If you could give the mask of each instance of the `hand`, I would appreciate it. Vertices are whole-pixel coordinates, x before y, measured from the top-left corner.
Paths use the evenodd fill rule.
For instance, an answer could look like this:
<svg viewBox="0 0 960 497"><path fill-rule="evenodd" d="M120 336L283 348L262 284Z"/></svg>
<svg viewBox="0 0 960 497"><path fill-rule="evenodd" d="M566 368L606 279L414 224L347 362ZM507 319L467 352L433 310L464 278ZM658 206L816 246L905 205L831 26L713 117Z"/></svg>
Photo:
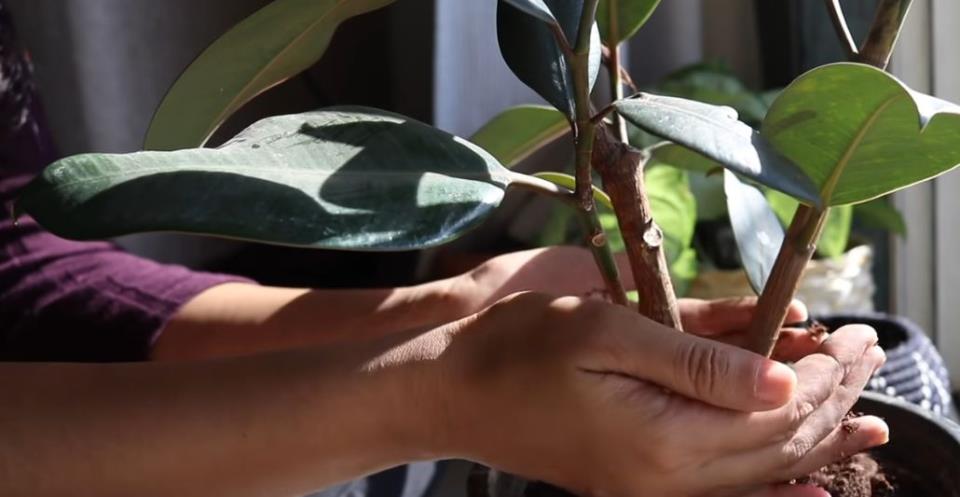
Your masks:
<svg viewBox="0 0 960 497"><path fill-rule="evenodd" d="M823 495L810 487L776 487L770 485L805 475L829 462L887 441L887 428L881 419L867 416L850 421L854 429L839 427L843 419L867 380L885 359L872 328L852 325L839 330L791 368L738 348L667 329L621 307L569 297L557 299L535 293L513 296L478 314L431 333L443 349L430 364L432 379L444 393L432 425L446 456L473 459L517 474L554 483L582 495L627 496L681 496L774 495Z"/></svg>
<svg viewBox="0 0 960 497"><path fill-rule="evenodd" d="M732 345L742 347L746 340L745 332L753 318L757 303L757 297L744 297L710 301L695 299L680 299L678 304L684 331ZM778 340L773 352L773 358L780 361L794 362L816 351L826 337L826 334L817 335L808 333L806 329L788 327L781 330ZM809 318L807 310L803 303L795 300L790 304L785 321L791 323L805 322Z"/></svg>
<svg viewBox="0 0 960 497"><path fill-rule="evenodd" d="M604 295L604 284L589 251L583 248L570 246L557 246L509 253L492 258L466 273L444 281L449 294L454 295L450 300L458 303L459 317L475 313L504 297L522 291L528 291L558 296L578 296L599 299ZM738 346L745 342L743 332L748 326L756 306L756 298L746 297L713 301L683 299L679 301L680 312L685 331ZM793 361L814 351L824 337L813 336L800 329L783 329L773 356L778 360ZM800 301L795 301L788 310L787 323L800 322L808 319L807 310ZM622 253L618 260L622 277L628 290L634 289L627 259Z"/></svg>
<svg viewBox="0 0 960 497"><path fill-rule="evenodd" d="M572 246L557 246L509 253L492 258L466 273L450 279L450 291L460 303L464 315L472 314L511 294L523 291L529 291L559 296L578 296L602 299L605 294L605 285L589 250ZM629 291L634 289L627 259L622 253L618 263L623 281Z"/></svg>

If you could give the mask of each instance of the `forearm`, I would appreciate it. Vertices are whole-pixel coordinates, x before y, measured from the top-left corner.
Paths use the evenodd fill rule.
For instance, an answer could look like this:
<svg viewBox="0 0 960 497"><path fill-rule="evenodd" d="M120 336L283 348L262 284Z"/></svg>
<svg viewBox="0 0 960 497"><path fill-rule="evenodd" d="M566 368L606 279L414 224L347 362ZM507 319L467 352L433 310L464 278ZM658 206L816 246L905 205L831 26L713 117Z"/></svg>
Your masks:
<svg viewBox="0 0 960 497"><path fill-rule="evenodd" d="M217 361L117 365L0 364L0 386L4 399L0 414L0 493L5 496L90 495L105 496L300 495L328 485L408 461L433 456L429 433L420 432L431 416L424 410L431 404L408 385L422 384L415 362L397 348L409 335L392 340Z"/></svg>
<svg viewBox="0 0 960 497"><path fill-rule="evenodd" d="M232 356L371 338L402 331L433 326L459 318L463 312L449 288L449 282L444 280L411 287L390 289L350 290L314 290L267 287L239 283L216 286L197 296L176 313L153 346L152 357L156 360L167 360Z"/></svg>

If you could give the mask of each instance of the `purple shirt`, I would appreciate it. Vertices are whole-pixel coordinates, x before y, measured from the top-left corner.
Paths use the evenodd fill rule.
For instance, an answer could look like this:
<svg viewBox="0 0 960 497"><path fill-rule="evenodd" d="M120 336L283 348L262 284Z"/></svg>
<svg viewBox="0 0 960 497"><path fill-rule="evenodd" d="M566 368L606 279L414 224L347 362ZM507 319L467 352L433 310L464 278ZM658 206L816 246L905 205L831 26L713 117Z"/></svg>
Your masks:
<svg viewBox="0 0 960 497"><path fill-rule="evenodd" d="M8 212L19 189L57 157L41 108L36 98L28 59L15 39L8 13L0 0L0 203L4 207L0 217L0 361L132 361L148 359L151 346L166 323L181 306L207 288L229 281L247 281L240 278L192 271L180 266L158 264L126 253L110 243L67 241L46 232L26 215L15 226Z"/></svg>

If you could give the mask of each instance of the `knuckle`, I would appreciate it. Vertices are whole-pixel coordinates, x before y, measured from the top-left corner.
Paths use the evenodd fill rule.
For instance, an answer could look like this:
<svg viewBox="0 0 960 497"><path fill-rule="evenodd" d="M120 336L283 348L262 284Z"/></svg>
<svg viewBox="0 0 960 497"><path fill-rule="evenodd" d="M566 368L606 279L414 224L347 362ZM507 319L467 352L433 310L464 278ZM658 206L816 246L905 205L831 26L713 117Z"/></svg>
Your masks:
<svg viewBox="0 0 960 497"><path fill-rule="evenodd" d="M694 395L701 398L717 391L721 385L723 379L729 376L731 369L731 365L728 357L720 353L718 348L709 345L697 340L688 340L677 349L678 353L677 362L680 374L684 375L689 381Z"/></svg>
<svg viewBox="0 0 960 497"><path fill-rule="evenodd" d="M800 427L805 421L818 407L818 402L809 398L798 398L794 403L791 413L790 422L791 427L795 429Z"/></svg>
<svg viewBox="0 0 960 497"><path fill-rule="evenodd" d="M803 459L813 448L813 443L807 438L800 435L789 440L783 445L781 453L781 461L782 466L786 467L794 465Z"/></svg>

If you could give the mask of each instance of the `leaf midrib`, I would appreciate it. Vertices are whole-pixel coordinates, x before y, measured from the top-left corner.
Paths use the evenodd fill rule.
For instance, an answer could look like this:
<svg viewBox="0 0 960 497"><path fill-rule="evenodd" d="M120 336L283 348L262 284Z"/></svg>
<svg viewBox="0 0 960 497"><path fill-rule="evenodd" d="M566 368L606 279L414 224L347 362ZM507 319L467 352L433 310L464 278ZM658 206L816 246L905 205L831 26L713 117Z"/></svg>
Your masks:
<svg viewBox="0 0 960 497"><path fill-rule="evenodd" d="M838 185L840 179L857 151L869 132L877 122L884 111L898 99L900 96L895 94L890 96L872 111L866 121L862 124L849 144L848 144L840 158L833 167L831 172L827 179L824 183L820 193L822 199L825 204L829 204L833 193Z"/></svg>

